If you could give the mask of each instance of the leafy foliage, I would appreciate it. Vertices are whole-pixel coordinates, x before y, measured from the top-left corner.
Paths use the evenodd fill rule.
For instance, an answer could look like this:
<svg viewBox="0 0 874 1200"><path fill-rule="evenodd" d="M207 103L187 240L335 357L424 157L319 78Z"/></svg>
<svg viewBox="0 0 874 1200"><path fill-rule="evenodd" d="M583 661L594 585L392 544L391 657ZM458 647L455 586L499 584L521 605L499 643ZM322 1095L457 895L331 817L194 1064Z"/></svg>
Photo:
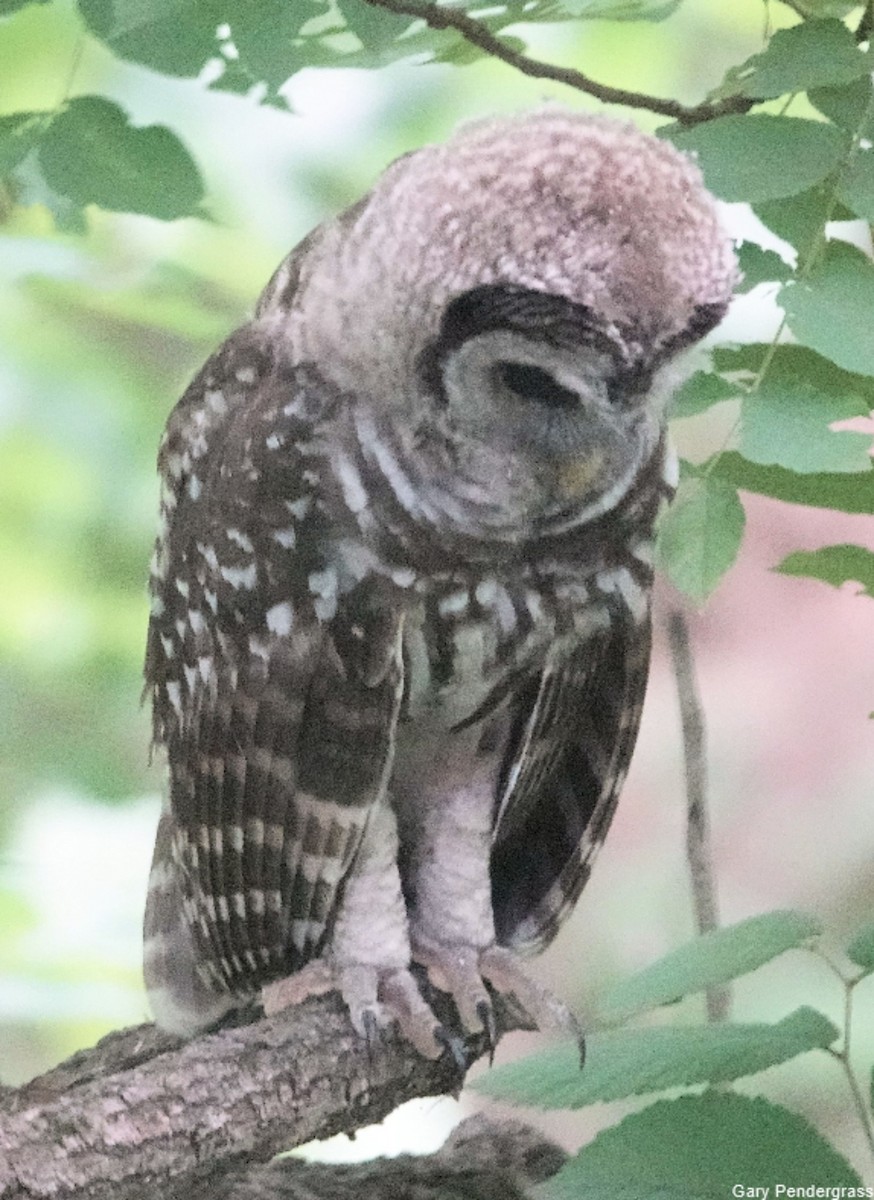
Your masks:
<svg viewBox="0 0 874 1200"><path fill-rule="evenodd" d="M787 950L803 946L821 933L819 923L810 916L792 911L777 911L706 934L624 982L603 998L599 1009L601 1021L625 1020L630 1016L679 999L684 996L727 981L755 969Z"/></svg>
<svg viewBox="0 0 874 1200"><path fill-rule="evenodd" d="M661 1200L672 1195L710 1200L737 1187L763 1187L799 1178L807 1186L861 1186L861 1178L808 1123L781 1106L714 1088L786 1062L809 1051L827 1051L851 1071L846 1052L833 1049L840 1033L822 1013L803 1006L774 1024L649 1025L597 1031L597 1027L669 1004L685 995L753 971L790 949L813 949L821 932L818 921L800 912L771 912L705 935L671 953L608 993L599 1003L585 1068L580 1072L575 1046L557 1046L491 1072L476 1082L476 1089L495 1098L546 1109L576 1108L665 1090L707 1084L708 1091L659 1101L610 1128L583 1147L542 1193L553 1200L588 1194L627 1200ZM874 927L867 926L853 939L847 955L861 970L843 981L848 993L874 969ZM872 1115L858 1091L859 1118L870 1132ZM847 1046L851 1030L845 1024L842 1041Z"/></svg>
<svg viewBox="0 0 874 1200"><path fill-rule="evenodd" d="M807 190L830 175L840 162L845 142L841 132L832 126L818 121L767 114L725 116L690 128L671 127L663 132L679 149L695 154L709 186L717 196L728 201L761 202L794 195Z"/></svg>
<svg viewBox="0 0 874 1200"><path fill-rule="evenodd" d="M729 484L690 467L673 503L662 520L658 544L660 563L675 585L695 600L701 602L706 598L735 559L740 546L745 520L745 514L736 490Z"/></svg>
<svg viewBox="0 0 874 1200"><path fill-rule="evenodd" d="M807 19L775 32L761 51L729 69L709 100L748 107L807 93L814 116L770 111L731 112L661 130L681 149L696 156L709 186L724 200L749 202L764 222L795 251L794 269L783 256L748 241L740 248L741 289L769 285L785 315L785 327L807 351L793 359L790 346L762 348L757 365L750 371L700 370L681 390L673 407L676 418L696 415L720 400L739 400L735 458L686 467L680 496L662 531L661 562L678 588L703 603L738 554L744 525L739 488L815 505L865 512L870 494L868 440L863 434L832 430L833 423L870 411L874 358L869 316L874 307L874 267L866 254L829 236L831 219L874 219L874 109L869 52L845 21L852 4L810 0L793 6ZM90 35L120 57L172 76L209 78L208 87L259 97L265 103L285 108L284 87L302 67L379 66L398 60L474 62L487 52L452 28L430 29L420 20L362 0L258 0L241 7L214 0L192 5L175 0L144 6L137 0L78 0L78 12ZM0 170L9 177L20 201L46 203L64 229L82 229L84 206L143 213L165 220L204 213L203 186L194 159L175 134L163 126L136 128L117 104L100 96L79 96L52 113L25 111L0 117ZM470 9L490 35L522 23L591 19L664 21L680 0L502 0L481 13Z"/></svg>
<svg viewBox="0 0 874 1200"><path fill-rule="evenodd" d="M38 156L44 179L54 190L81 205L93 203L110 210L144 213L166 220L198 213L204 187L193 161L176 136L167 127L133 128L119 106L101 97L82 97L73 100L56 116L48 122L39 142Z"/></svg>
<svg viewBox="0 0 874 1200"><path fill-rule="evenodd" d="M805 1187L862 1187L861 1177L804 1119L763 1099L709 1091L702 1096L687 1096L660 1102L608 1129L582 1150L544 1188L542 1194L552 1200L575 1200L589 1194L603 1200L659 1200L682 1196L684 1200L707 1200L739 1193L732 1188L768 1187L772 1196L777 1185L791 1179L801 1179Z"/></svg>
<svg viewBox="0 0 874 1200"><path fill-rule="evenodd" d="M508 1066L493 1069L478 1085L478 1090L493 1097L542 1108L577 1108L601 1101L624 1099L670 1088L729 1081L772 1067L810 1050L827 1047L838 1038L838 1030L820 1012L802 1007L774 1025L749 1025L731 1024L634 1028L595 1033L588 1038L585 1068L581 1071L568 1047L550 1049Z"/></svg>

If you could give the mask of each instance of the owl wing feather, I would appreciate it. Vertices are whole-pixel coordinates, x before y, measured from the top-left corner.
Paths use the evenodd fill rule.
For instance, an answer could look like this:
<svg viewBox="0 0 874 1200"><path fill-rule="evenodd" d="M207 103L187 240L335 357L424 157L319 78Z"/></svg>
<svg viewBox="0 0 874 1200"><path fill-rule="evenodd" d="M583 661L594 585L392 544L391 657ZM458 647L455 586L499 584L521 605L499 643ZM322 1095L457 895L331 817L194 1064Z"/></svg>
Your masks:
<svg viewBox="0 0 874 1200"><path fill-rule="evenodd" d="M296 970L322 950L373 803L382 795L391 757L402 684L399 612L370 596L366 584L340 596L320 501L317 435L324 404L318 381L289 370L256 325L239 332L210 360L173 412L161 449L164 531L157 541L151 584L153 603L145 674L153 702L155 741L165 746L169 760L171 837L161 839L179 890L196 949L199 970L217 990L249 995L266 981Z"/></svg>
<svg viewBox="0 0 874 1200"><path fill-rule="evenodd" d="M632 755L639 726L647 680L650 646L649 611L641 620L618 614L611 624L581 645L549 662L516 693L514 718L502 773L491 865L497 940L525 952L537 952L550 942L576 901L589 876L595 855L606 836Z"/></svg>

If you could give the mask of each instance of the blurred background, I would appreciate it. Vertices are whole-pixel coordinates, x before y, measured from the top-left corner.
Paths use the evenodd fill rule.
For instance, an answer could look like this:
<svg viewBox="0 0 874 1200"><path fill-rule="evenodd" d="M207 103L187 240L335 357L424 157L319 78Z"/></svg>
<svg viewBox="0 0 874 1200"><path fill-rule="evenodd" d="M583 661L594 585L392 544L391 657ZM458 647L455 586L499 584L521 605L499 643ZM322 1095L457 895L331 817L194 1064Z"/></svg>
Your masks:
<svg viewBox="0 0 874 1200"><path fill-rule="evenodd" d="M141 911L162 782L161 763L149 763L149 719L139 702L146 617L145 581L158 501L153 462L163 422L186 382L208 354L246 315L280 257L317 222L358 197L387 162L426 141L444 137L461 118L553 100L595 109L595 101L487 62L466 67L398 65L379 71L303 71L287 86L290 114L121 63L85 35L72 4L28 6L0 22L0 111L52 109L66 97L98 91L120 101L136 125L167 123L188 143L205 174L211 219L172 222L89 210L86 234L57 232L45 207L16 210L0 198L0 1081L21 1082L114 1028L148 1019L139 966ZM874 909L874 726L874 601L770 570L790 551L850 540L874 548L871 521L745 496L748 524L741 558L702 613L688 611L708 725L713 835L723 921L793 905L819 914L836 952ZM603 988L689 938L694 930L684 856L684 786L675 687L665 649L664 614L685 602L663 586L658 595L656 656L640 744L613 830L579 908L545 959L553 983L582 1013ZM726 70L760 48L767 20L786 23L783 6L755 0L689 0L660 24L595 22L536 30L531 52L576 66L606 82L695 102ZM774 1020L803 1003L818 1005L840 1023L843 993L822 963L796 952L739 983L734 996L737 1019ZM753 1082L811 1119L864 1169L842 1074L825 1056L808 1056ZM687 457L701 457L722 443L734 417L722 406L705 417L676 423L675 435ZM757 341L773 333L774 313L760 289L730 317L730 335ZM858 989L858 1062L874 1059L874 984ZM450 1100L418 1106L416 1124L436 1146L459 1110ZM614 1105L575 1116L561 1132L571 1145L618 1115ZM520 1034L501 1048L502 1057L537 1043ZM389 1148L406 1148L400 1119L390 1129ZM701 1018L694 1000L668 1019ZM636 112L632 119L651 129L658 119Z"/></svg>

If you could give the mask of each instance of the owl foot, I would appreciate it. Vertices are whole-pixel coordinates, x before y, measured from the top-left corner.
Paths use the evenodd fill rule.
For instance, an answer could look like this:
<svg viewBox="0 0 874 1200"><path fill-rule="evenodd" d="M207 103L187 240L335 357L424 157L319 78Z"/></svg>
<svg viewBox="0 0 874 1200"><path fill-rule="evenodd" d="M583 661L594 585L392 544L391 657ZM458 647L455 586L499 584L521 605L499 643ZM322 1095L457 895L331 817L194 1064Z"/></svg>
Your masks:
<svg viewBox="0 0 874 1200"><path fill-rule="evenodd" d="M463 1028L469 1034L485 1034L491 1062L497 1040L493 1007L486 983L501 995L513 995L539 1030L554 1032L573 1038L579 1047L581 1066L585 1057L585 1038L577 1019L564 1003L549 990L532 979L517 956L505 948L493 945L484 949L473 946L441 945L416 941L413 957L426 968L434 985L452 996Z"/></svg>
<svg viewBox="0 0 874 1200"><path fill-rule="evenodd" d="M378 1044L381 1031L393 1023L397 1024L403 1036L425 1057L436 1060L448 1049L462 1070L467 1068L462 1046L437 1020L423 998L411 973L405 969L375 967L369 964L340 964L319 958L287 978L266 985L262 990L262 1002L266 1016L301 1003L309 997L339 991L354 1027L370 1048Z"/></svg>

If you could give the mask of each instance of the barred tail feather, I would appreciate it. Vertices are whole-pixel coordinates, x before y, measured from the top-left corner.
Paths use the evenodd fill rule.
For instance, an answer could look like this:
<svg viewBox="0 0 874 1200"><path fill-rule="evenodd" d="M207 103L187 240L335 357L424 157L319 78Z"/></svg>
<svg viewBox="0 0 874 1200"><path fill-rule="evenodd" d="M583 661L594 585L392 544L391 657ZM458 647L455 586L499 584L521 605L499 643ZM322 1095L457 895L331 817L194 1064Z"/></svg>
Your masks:
<svg viewBox="0 0 874 1200"><path fill-rule="evenodd" d="M187 1037L193 1036L214 1024L232 1008L239 1006L239 998L228 992L221 994L208 985L197 970L198 954L193 935L185 915L183 893L179 871L173 857L173 818L166 805L160 819L149 881L144 923L144 978L149 1001L155 1021L165 1031Z"/></svg>

